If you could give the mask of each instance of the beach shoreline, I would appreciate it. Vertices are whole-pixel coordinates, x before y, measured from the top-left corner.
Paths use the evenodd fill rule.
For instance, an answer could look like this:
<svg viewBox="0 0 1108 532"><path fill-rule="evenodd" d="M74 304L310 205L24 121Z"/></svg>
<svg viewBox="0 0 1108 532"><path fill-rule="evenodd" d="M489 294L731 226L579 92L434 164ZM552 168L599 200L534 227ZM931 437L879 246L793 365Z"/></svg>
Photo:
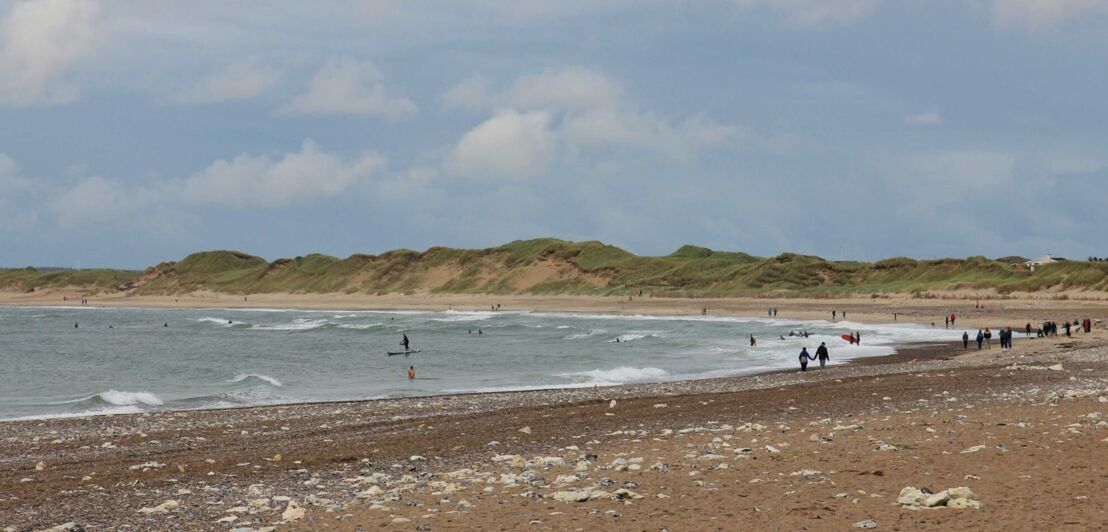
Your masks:
<svg viewBox="0 0 1108 532"><path fill-rule="evenodd" d="M603 526L619 528L728 529L726 523L712 522L738 503L747 527L848 528L862 509L871 518L911 528L976 527L999 517L989 510L999 507L1010 517L1022 511L1011 502L1021 480L1005 478L996 490L962 479L969 476L991 478L979 467L942 458L996 437L996 423L966 423L964 418L1014 418L1032 427L1045 427L1062 412L1072 417L1095 409L1108 390L1108 331L1099 324L1092 334L1019 340L1012 351L969 349L950 343L900 346L896 355L862 358L804 372L785 370L741 376L587 387L186 410L0 422L0 440L4 442L0 483L13 488L0 497L0 526L21 531L74 523L93 531L127 526L136 530L248 528L335 529L431 527L435 529L559 529ZM942 478L937 489L970 483L986 499L986 509L974 514L946 511L903 522L909 511L890 504L903 484ZM1021 432L1022 449L1063 448L1075 453L1105 437L1092 419L1079 435L1042 430ZM990 307L989 323L1063 316L1073 309L1021 308ZM1023 519L1047 527L1051 515L1090 525L1104 513L1073 514L1071 506L1054 500L1056 514L1024 512ZM880 498L857 494L841 501L831 480L848 469L886 473L845 483ZM557 493L603 488L609 495L575 504L554 499ZM789 494L818 485L829 502L814 506L797 501ZM1060 494L1073 473L1061 471L1034 476ZM793 488L730 493L757 480ZM989 467L1005 468L1011 441L1003 452L990 452ZM806 469L823 471L811 486L791 473ZM620 486L646 498L611 500ZM834 439L807 443L810 431L834 433ZM898 307L918 319L935 307ZM646 456L639 470L611 464ZM730 302L726 312L750 311L749 302ZM810 310L780 305L784 318ZM891 445L904 454L893 464L884 448ZM861 315L880 316L876 308L849 307ZM662 306L666 311L696 309L681 302ZM921 430L944 427L944 439ZM573 303L593 313L602 305ZM1082 309L1099 320L1104 310ZM727 469L714 462L725 452ZM811 444L815 454L796 454ZM854 424L868 429L833 429ZM764 427L738 430L750 422Z"/></svg>

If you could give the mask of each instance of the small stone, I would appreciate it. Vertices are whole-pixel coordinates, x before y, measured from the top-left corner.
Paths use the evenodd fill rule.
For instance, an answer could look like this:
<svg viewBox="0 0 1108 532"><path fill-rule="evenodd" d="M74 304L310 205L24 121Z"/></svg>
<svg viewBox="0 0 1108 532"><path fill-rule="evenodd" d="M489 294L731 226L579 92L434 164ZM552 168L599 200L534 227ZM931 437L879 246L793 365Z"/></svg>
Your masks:
<svg viewBox="0 0 1108 532"><path fill-rule="evenodd" d="M860 521L853 524L852 527L856 528L869 529L873 529L877 527L877 523L872 519L865 519L867 520Z"/></svg>
<svg viewBox="0 0 1108 532"><path fill-rule="evenodd" d="M530 427L528 426L524 426L518 430L518 432L526 434L531 434L532 432Z"/></svg>
<svg viewBox="0 0 1108 532"><path fill-rule="evenodd" d="M296 521L304 518L305 514L305 510L294 500L290 500L281 517L285 521Z"/></svg>
<svg viewBox="0 0 1108 532"><path fill-rule="evenodd" d="M41 461L36 464L35 469L37 471L41 471L45 470L45 466L44 462L41 462Z"/></svg>
<svg viewBox="0 0 1108 532"><path fill-rule="evenodd" d="M179 505L178 501L174 500L168 500L154 507L148 507L142 508L137 512L147 514L165 514L171 511L178 509Z"/></svg>

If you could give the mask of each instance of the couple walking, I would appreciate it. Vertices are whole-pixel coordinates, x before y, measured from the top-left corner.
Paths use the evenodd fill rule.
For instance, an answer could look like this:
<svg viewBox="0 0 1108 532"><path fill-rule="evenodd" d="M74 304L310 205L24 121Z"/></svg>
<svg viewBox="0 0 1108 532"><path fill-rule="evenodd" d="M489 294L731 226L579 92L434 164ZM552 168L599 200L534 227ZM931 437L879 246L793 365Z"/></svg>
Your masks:
<svg viewBox="0 0 1108 532"><path fill-rule="evenodd" d="M821 342L820 346L817 349L814 357L808 353L806 347L803 348L799 355L799 359L801 370L805 372L809 361L818 359L821 369L825 368L826 364L829 359L829 353L825 343Z"/></svg>

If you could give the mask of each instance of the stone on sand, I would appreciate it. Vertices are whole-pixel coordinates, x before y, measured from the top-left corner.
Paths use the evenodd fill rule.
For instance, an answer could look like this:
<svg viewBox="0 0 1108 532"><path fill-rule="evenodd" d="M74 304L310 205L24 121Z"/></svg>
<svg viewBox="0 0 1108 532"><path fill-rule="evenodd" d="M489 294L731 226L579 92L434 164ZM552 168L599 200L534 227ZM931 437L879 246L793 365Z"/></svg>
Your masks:
<svg viewBox="0 0 1108 532"><path fill-rule="evenodd" d="M290 500L286 508L281 516L282 520L287 521L296 521L304 518L305 514L305 510L295 500Z"/></svg>

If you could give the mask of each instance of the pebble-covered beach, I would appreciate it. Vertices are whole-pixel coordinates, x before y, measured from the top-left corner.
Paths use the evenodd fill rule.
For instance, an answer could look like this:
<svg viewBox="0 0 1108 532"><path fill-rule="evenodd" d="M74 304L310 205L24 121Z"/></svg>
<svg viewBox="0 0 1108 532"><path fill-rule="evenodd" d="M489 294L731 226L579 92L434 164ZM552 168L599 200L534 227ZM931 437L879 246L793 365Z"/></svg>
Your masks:
<svg viewBox="0 0 1108 532"><path fill-rule="evenodd" d="M952 521L922 504L896 505L902 487L940 491L967 486L976 498L954 504L982 507L941 510L989 515L1014 503L1009 495L998 495L995 472L1023 463L1034 480L1020 489L1032 491L1072 474L1041 462L1056 448L1081 447L1079 456L1064 455L1092 467L1094 454L1104 456L1107 431L1096 410L1108 411L1108 354L1101 331L1075 339L1030 340L1011 351L962 352L959 346L922 346L873 363L747 377L590 388L6 422L0 424L3 446L0 503L3 530L114 530L322 528L485 529L590 529L605 521L622 528L681 530L693 525L726 530L741 522L754 526L788 522L787 528L845 528L865 513L879 524L921 518L917 525L949 526ZM956 456L978 445L973 458L994 457L988 468L918 455ZM1040 504L1033 520L1069 510ZM894 463L914 467L915 478L890 473ZM1079 513L1079 528L1104 513ZM1036 428L1009 435L1022 422Z"/></svg>

